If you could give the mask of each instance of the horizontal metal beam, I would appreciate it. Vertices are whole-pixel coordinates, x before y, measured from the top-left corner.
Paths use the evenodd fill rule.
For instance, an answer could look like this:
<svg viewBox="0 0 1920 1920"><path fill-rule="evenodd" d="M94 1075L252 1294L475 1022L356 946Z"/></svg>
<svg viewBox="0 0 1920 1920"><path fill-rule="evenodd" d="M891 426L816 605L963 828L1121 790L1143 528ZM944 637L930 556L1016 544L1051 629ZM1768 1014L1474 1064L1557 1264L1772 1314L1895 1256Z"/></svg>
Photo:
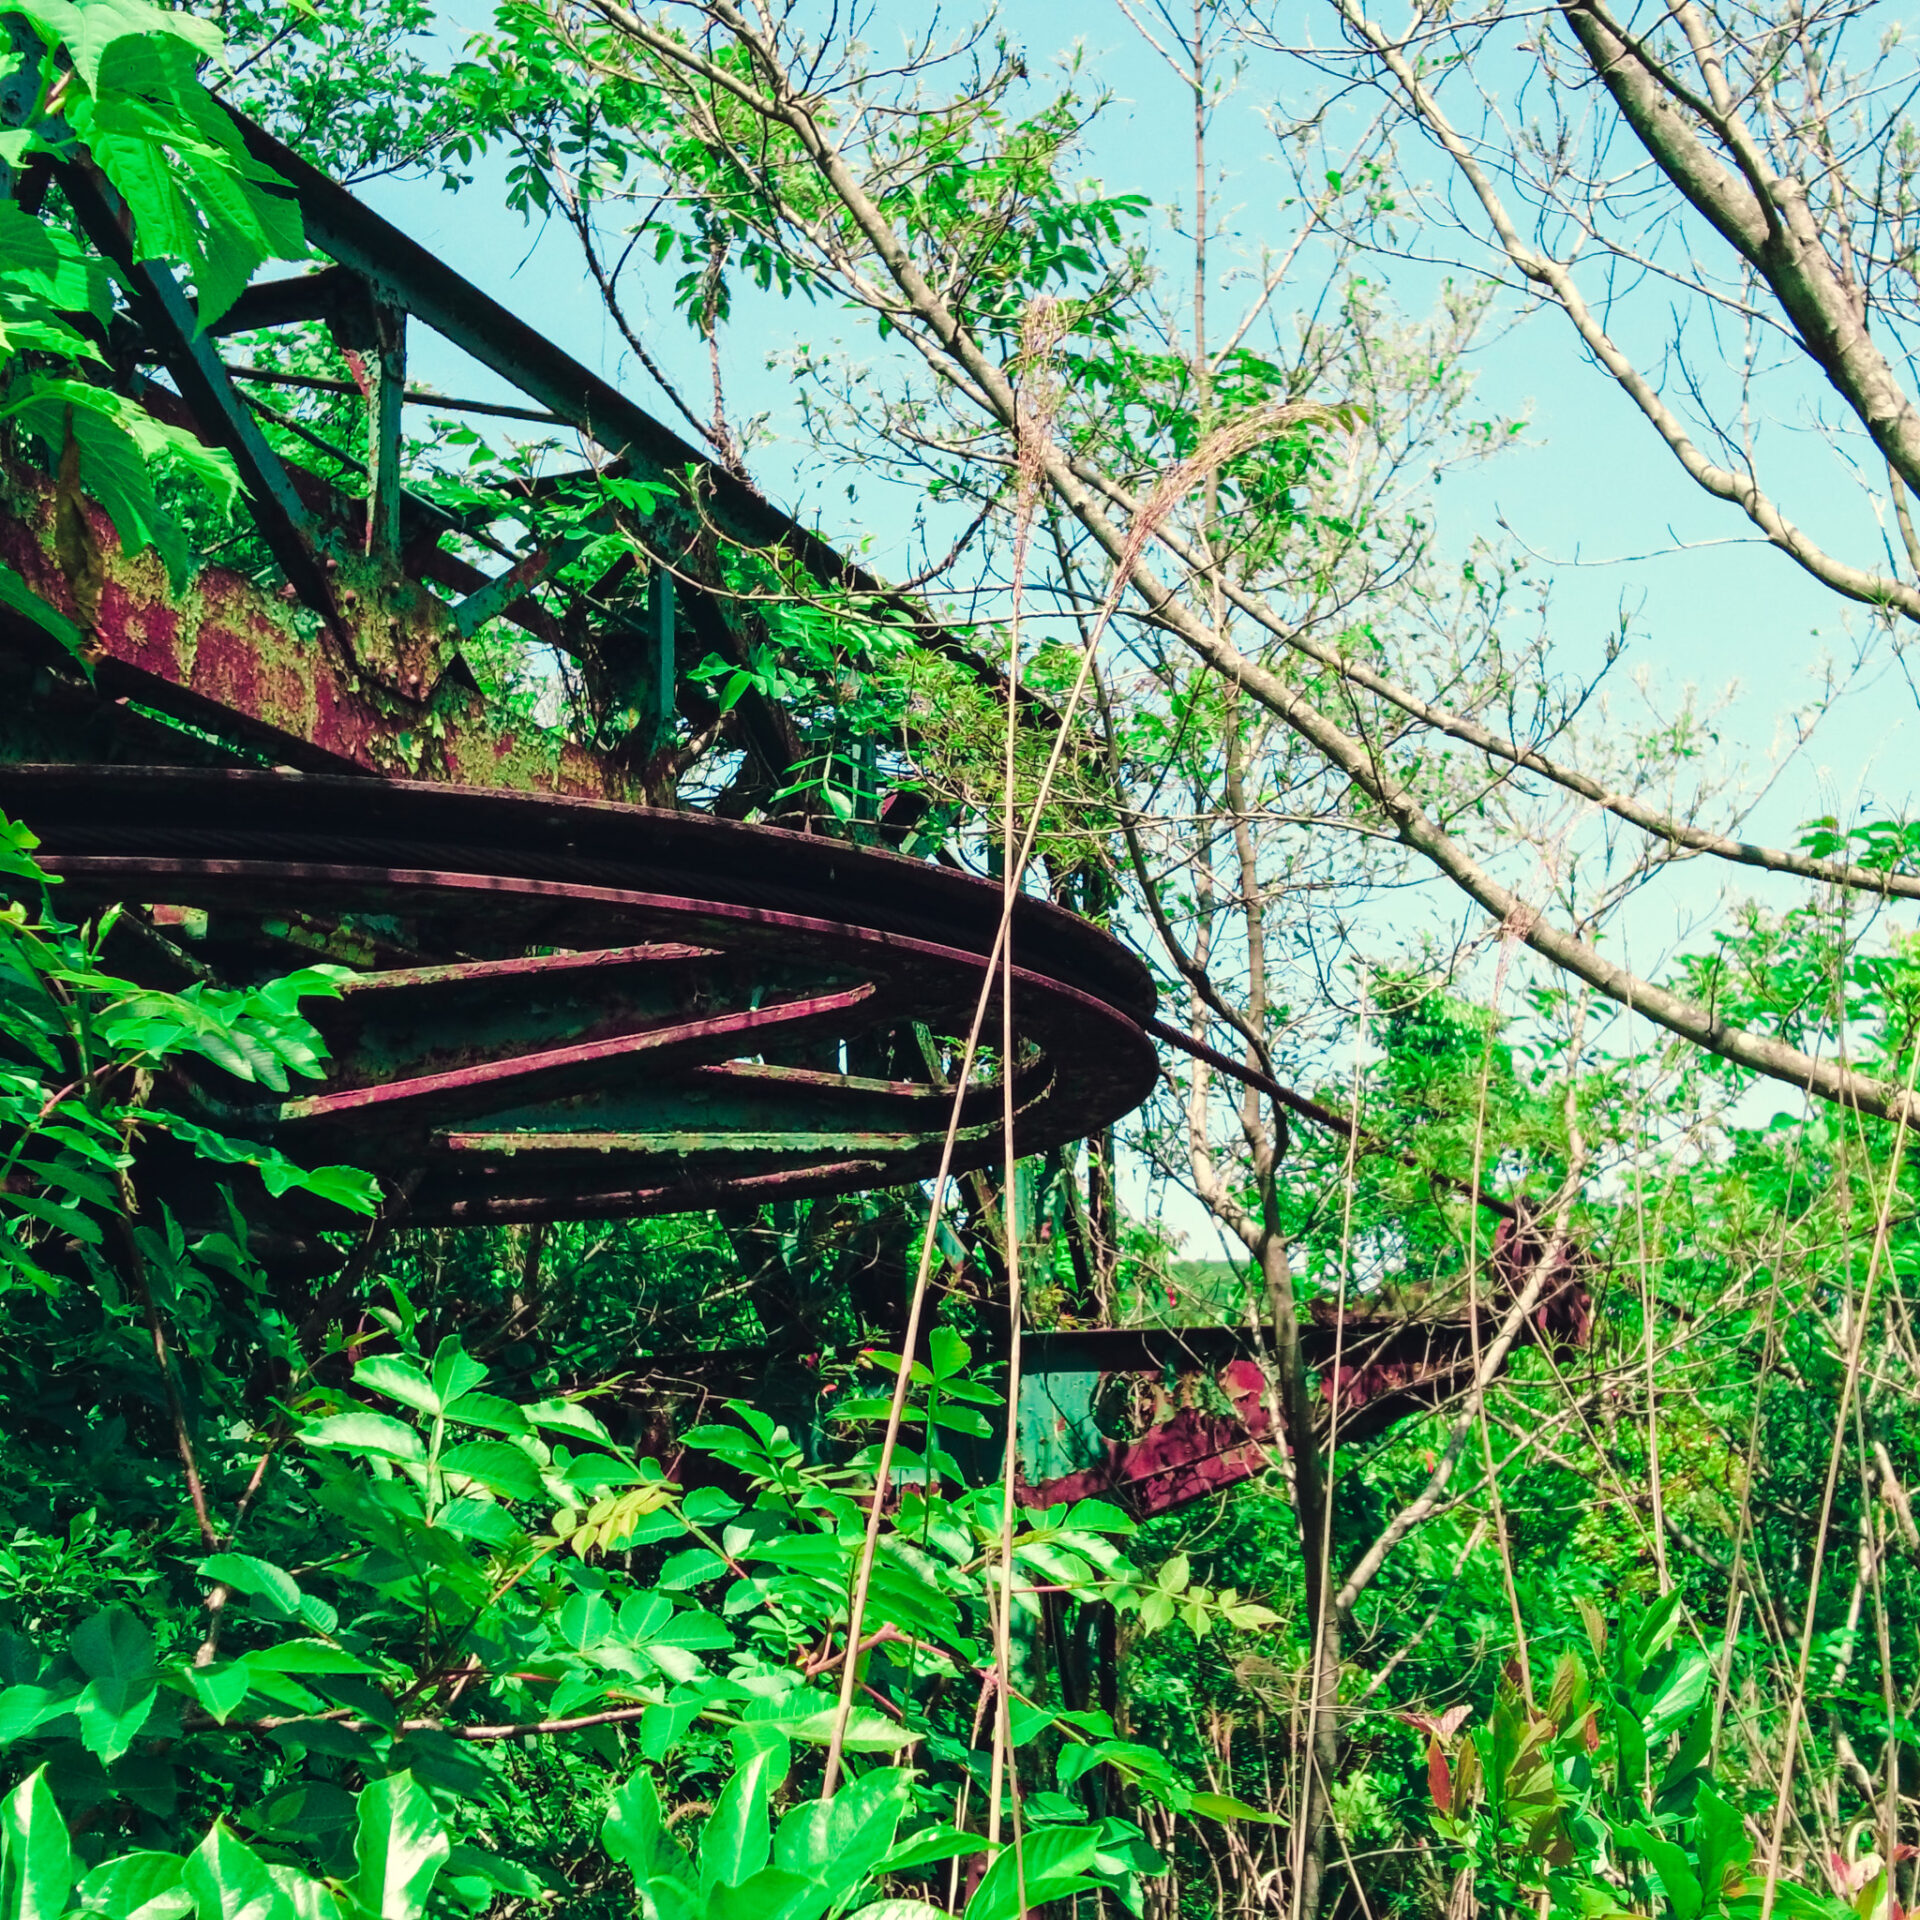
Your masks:
<svg viewBox="0 0 1920 1920"><path fill-rule="evenodd" d="M943 1128L922 1132L794 1128L691 1128L681 1129L624 1130L570 1134L504 1130L448 1130L434 1134L433 1144L456 1152L506 1156L599 1153L668 1158L701 1153L845 1153L898 1155L938 1147L946 1136ZM956 1144L973 1144L999 1131L995 1122L960 1131Z"/></svg>
<svg viewBox="0 0 1920 1920"><path fill-rule="evenodd" d="M492 708L464 676L450 675L412 701L385 697L366 672L354 673L302 630L293 608L234 570L205 565L184 593L176 595L156 552L125 556L103 511L93 508L104 575L95 635L99 689L109 698L128 697L215 733L267 747L277 759L314 771L425 775L465 784L594 797L624 797L615 773L600 757ZM15 509L0 519L0 556L48 603L76 619L79 613L55 549L53 483L14 467L7 472ZM0 641L39 656L53 644L25 623L0 622ZM393 624L391 607L368 606L367 656Z"/></svg>
<svg viewBox="0 0 1920 1920"><path fill-rule="evenodd" d="M312 273L280 277L250 285L209 331L217 337L287 326L310 320L344 321L361 332L370 319L372 302L366 282L348 268L337 264Z"/></svg>

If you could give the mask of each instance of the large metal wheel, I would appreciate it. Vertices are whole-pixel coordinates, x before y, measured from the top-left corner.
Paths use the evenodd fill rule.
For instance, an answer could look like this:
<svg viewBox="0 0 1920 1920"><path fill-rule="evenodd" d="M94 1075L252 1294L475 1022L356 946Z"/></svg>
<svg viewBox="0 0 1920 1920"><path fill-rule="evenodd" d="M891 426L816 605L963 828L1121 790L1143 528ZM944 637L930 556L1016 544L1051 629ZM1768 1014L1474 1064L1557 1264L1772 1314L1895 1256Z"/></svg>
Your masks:
<svg viewBox="0 0 1920 1920"><path fill-rule="evenodd" d="M250 1129L306 1163L346 1162L377 1172L420 1222L477 1223L656 1213L914 1182L934 1173L951 1112L949 1040L968 1031L1002 907L996 885L880 851L692 814L389 781L174 768L0 767L0 808L34 828L67 918L112 900L143 904L154 954L238 983L325 957L360 968L338 1002L308 1002L335 1060L325 1083L263 1106L253 1088L209 1072L193 1093L236 1132ZM1026 1154L1092 1134L1139 1104L1154 1083L1151 977L1127 950L1071 914L1027 898L1013 920L1016 1147ZM955 1168L999 1161L1003 1064L993 1061L962 1102ZM1000 1033L996 997L984 1035Z"/></svg>

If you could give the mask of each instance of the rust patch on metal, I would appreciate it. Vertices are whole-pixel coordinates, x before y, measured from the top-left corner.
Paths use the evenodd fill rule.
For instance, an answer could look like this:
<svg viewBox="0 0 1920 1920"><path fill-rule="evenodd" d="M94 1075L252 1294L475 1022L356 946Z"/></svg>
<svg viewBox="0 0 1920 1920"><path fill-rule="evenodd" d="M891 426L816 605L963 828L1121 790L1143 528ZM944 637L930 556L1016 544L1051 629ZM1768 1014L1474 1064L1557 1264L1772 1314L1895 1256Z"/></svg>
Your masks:
<svg viewBox="0 0 1920 1920"><path fill-rule="evenodd" d="M357 772L578 797L625 799L627 784L609 760L557 735L541 735L489 706L450 640L444 607L425 589L375 572L367 562L341 562L340 602L353 657L308 616L232 569L205 565L177 595L155 550L126 555L105 513L89 508L106 575L88 651L103 693L132 699L194 723L242 727L294 765L313 771ZM76 623L85 625L53 548L53 484L16 468L5 473L0 554L40 597ZM6 616L13 638L51 659L58 651L29 623Z"/></svg>

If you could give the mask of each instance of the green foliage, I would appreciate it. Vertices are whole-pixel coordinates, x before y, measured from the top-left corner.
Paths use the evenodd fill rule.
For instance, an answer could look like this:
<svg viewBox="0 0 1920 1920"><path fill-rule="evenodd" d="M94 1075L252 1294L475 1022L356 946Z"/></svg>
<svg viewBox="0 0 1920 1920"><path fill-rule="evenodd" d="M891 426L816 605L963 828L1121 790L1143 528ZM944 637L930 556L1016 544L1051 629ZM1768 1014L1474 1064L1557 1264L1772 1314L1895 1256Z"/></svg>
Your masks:
<svg viewBox="0 0 1920 1920"><path fill-rule="evenodd" d="M178 994L141 987L102 964L119 918L116 911L81 929L17 901L0 913L0 1171L8 1186L0 1263L18 1280L53 1289L49 1258L72 1251L98 1275L112 1229L131 1242L136 1260L170 1276L186 1271L187 1244L170 1215L155 1223L131 1218L132 1137L141 1128L167 1133L211 1166L254 1169L269 1194L306 1191L354 1212L371 1212L377 1192L367 1177L343 1168L302 1169L276 1149L231 1134L180 1067L201 1061L241 1084L286 1092L290 1073L316 1079L324 1072L325 1046L297 1009L302 998L337 994L338 970L315 967L258 988L227 990L194 983ZM48 878L32 863L33 836L8 822L10 884L44 892ZM225 1236L213 1258L239 1258L238 1241Z"/></svg>
<svg viewBox="0 0 1920 1920"><path fill-rule="evenodd" d="M1683 1627L1683 1596L1673 1594L1645 1609L1632 1609L1612 1628L1592 1605L1583 1609L1591 1668L1572 1647L1560 1653L1546 1697L1532 1705L1515 1677L1503 1681L1490 1717L1447 1752L1454 1728L1413 1715L1428 1733L1426 1768L1435 1829L1455 1850L1451 1871L1472 1876L1479 1895L1511 1907L1549 1896L1554 1910L1589 1917L1667 1909L1679 1920L1751 1915L1760 1911L1760 1890L1745 1877L1754 1850L1741 1816L1712 1783L1712 1665L1702 1647L1676 1643ZM1776 1888L1778 1911L1842 1920L1846 1906L1799 1886Z"/></svg>
<svg viewBox="0 0 1920 1920"><path fill-rule="evenodd" d="M135 1136L166 1132L221 1177L244 1164L273 1186L368 1204L357 1175L303 1171L191 1117L198 1075L275 1091L324 1070L324 1049L297 1007L339 977L319 969L246 990L137 988L102 965L125 915L74 928L20 903L0 917L6 1218L14 1275L10 1457L40 1518L15 1530L0 1647L0 1746L19 1776L10 1846L68 1859L64 1813L87 1811L83 1857L64 1881L56 1860L34 1900L59 1913L83 1867L82 1905L108 1912L409 1919L439 1887L467 1908L545 1891L552 1867L497 1858L492 1834L512 1815L522 1739L574 1748L575 1793L622 1772L606 1839L652 1907L679 1912L681 1879L657 1817L661 1790L691 1774L723 1774L685 1897L718 1913L836 1914L986 1842L958 1827L958 1795L986 1785L973 1699L989 1661L1000 1526L998 1490L944 1486L952 1461L934 1447L881 1534L845 1743L854 1777L830 1803L803 1797L836 1725L837 1654L874 1483L872 1455L810 1463L782 1426L750 1404L684 1435L679 1478L613 1435L586 1394L516 1391L456 1334L434 1335L404 1292L303 1342L251 1248L260 1192L219 1194L220 1226L146 1216ZM1030 1887L1136 1889L1155 1862L1136 1824L1089 1807L1087 1788L1102 1773L1179 1810L1193 1798L1161 1756L1117 1738L1109 1717L1050 1705L1022 1690L1018 1739L1058 1750L1058 1787L1029 1805ZM1086 1502L1026 1516L1013 1541L1020 1613L1038 1622L1037 1588L1136 1609L1167 1589L1127 1559L1123 1516ZM977 1439L998 1395L971 1372L966 1343L945 1333L913 1376L929 1431ZM108 1444L63 1445L71 1421L18 1389L48 1369L78 1380L114 1424ZM4 843L18 893L47 892L28 834L9 828ZM211 1799L224 1816L184 1862L166 1842ZM1009 1910L1009 1872L993 1862L973 1899L991 1920ZM104 1496L144 1537L101 1540L92 1517ZM59 1534L46 1522L82 1488L95 1502Z"/></svg>
<svg viewBox="0 0 1920 1920"><path fill-rule="evenodd" d="M54 160L90 164L126 212L133 260L186 269L202 327L222 316L265 260L305 254L298 213L282 182L247 153L236 125L199 78L200 63L225 58L221 33L207 20L136 0L28 0L9 16L16 24L4 59L10 85L26 95L19 121L0 130L0 162L15 170ZM77 517L80 494L106 509L127 552L157 544L178 583L188 566L185 539L161 505L154 478L163 469L201 490L224 512L239 490L230 458L156 418L127 396L79 376L85 362L98 362L111 306L106 265L49 211L34 217L10 200L0 207L0 413L42 444ZM0 591L48 631L77 649L78 634L37 600L11 570L0 569Z"/></svg>
<svg viewBox="0 0 1920 1920"><path fill-rule="evenodd" d="M449 1858L450 1841L429 1795L406 1773L369 1784L358 1796L352 1874L342 1879L315 1877L258 1853L218 1819L189 1855L145 1848L108 1859L81 1873L64 1819L42 1769L31 1774L0 1804L0 1908L16 1920L58 1920L67 1913L103 1916L107 1920L291 1920L421 1920L436 1879Z"/></svg>

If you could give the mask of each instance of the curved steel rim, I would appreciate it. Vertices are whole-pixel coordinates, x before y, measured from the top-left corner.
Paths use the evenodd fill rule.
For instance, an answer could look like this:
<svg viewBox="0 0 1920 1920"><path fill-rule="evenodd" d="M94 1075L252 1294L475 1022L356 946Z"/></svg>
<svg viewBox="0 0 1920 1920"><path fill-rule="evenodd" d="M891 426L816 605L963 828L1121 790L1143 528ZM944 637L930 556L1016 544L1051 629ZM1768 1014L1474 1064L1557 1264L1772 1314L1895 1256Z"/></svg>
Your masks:
<svg viewBox="0 0 1920 1920"><path fill-rule="evenodd" d="M339 1157L410 1177L419 1218L478 1221L662 1212L914 1181L934 1172L953 1097L933 1083L848 1072L846 1047L919 1018L950 1034L969 1022L1002 906L999 887L860 848L641 809L362 782L152 769L16 769L0 769L0 802L42 835L41 862L85 898L168 899L244 919L277 909L399 916L437 929L418 966L390 968L354 981L339 1083L250 1114L299 1158ZM1140 1102L1158 1070L1140 1011L1151 1012L1151 977L1107 935L1042 902L1020 901L1015 911L1016 1149L1025 1154L1092 1134ZM566 981L585 1020L595 983L644 982L649 968L680 969L703 1018L628 1008L608 1030L553 1046L512 1036L500 1057L438 1069L428 1052L384 1077L353 1051L355 1033L430 1015L446 1022L502 992L536 1001ZM999 1158L999 1087L989 1082L964 1101L954 1166L961 1171ZM839 1073L743 1058L761 1037L842 1049ZM698 891L606 884L612 878L664 879L697 854ZM632 860L601 843L617 827L645 840ZM743 873L705 857L745 850L755 856ZM563 844L543 854L526 836L561 828ZM460 856L460 867L415 863L426 848ZM477 957L453 935L493 941L496 951ZM789 977L769 999L755 969ZM465 822L477 838L450 846L447 830Z"/></svg>

